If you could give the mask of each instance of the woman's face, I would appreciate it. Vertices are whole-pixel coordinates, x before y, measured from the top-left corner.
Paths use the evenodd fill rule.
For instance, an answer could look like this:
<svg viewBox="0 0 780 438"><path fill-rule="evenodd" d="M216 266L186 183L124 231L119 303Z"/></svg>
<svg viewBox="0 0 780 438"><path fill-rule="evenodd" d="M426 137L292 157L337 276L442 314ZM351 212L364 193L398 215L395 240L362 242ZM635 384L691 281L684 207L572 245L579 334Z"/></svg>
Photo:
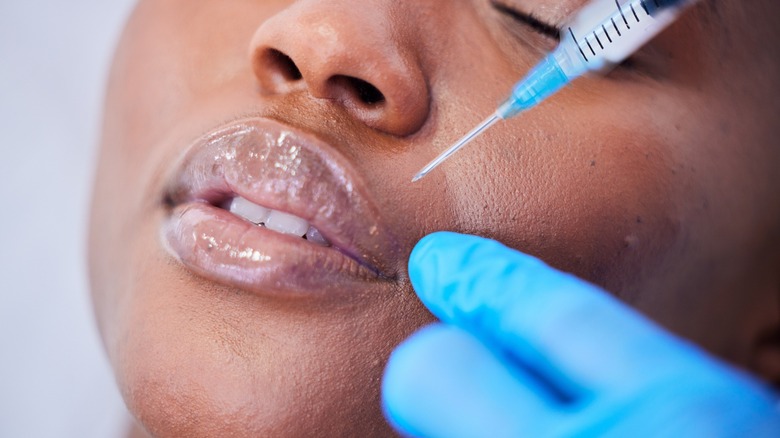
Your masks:
<svg viewBox="0 0 780 438"><path fill-rule="evenodd" d="M378 381L391 348L432 318L417 300L407 278L406 259L417 239L435 230L451 230L493 237L601 285L672 330L737 363L748 363L752 339L778 311L767 305L778 264L777 147L777 60L761 48L743 51L742 45L777 39L777 31L752 22L752 34L741 33L745 19L736 1L698 6L630 61L606 76L583 78L530 112L496 126L418 183L409 180L423 165L496 108L512 86L556 42L522 20L524 14L555 27L583 2L563 0L350 0L258 1L242 0L140 1L118 49L110 81L91 229L91 277L101 331L128 406L152 434L170 436L374 435L391 432L381 416Z"/></svg>

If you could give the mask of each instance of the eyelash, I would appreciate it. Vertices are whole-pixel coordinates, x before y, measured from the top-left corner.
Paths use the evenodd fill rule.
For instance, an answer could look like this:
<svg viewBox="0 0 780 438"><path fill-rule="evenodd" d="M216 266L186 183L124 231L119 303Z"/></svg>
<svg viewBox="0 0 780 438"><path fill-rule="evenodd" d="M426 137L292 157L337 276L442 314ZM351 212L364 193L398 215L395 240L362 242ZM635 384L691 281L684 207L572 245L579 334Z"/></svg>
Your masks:
<svg viewBox="0 0 780 438"><path fill-rule="evenodd" d="M500 12L509 16L520 23L528 26L537 32L543 35L558 41L560 40L560 29L554 26L544 22L529 14L521 12L509 6L497 1L491 1L493 7Z"/></svg>

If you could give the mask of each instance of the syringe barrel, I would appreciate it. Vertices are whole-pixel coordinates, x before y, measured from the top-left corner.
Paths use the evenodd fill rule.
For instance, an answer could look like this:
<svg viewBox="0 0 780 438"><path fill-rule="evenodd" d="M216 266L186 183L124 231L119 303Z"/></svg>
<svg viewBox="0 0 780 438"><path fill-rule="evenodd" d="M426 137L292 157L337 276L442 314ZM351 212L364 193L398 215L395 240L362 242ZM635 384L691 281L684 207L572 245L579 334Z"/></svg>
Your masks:
<svg viewBox="0 0 780 438"><path fill-rule="evenodd" d="M587 4L562 28L561 45L568 45L575 49L574 55L584 62L588 71L603 71L623 61L672 23L681 12L698 0L593 0Z"/></svg>

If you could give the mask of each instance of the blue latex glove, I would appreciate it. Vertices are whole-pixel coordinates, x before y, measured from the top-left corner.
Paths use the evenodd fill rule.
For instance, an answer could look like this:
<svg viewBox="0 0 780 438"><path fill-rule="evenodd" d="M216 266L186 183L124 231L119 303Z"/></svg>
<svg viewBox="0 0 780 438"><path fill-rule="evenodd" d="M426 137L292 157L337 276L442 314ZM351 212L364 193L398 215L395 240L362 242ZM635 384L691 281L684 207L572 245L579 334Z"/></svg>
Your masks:
<svg viewBox="0 0 780 438"><path fill-rule="evenodd" d="M585 437L600 436L631 437L660 436L678 437L765 436L780 437L780 419L776 396L756 381L716 361L692 345L674 337L596 287L491 240L451 233L435 233L421 240L412 252L409 268L413 286L426 306L443 322L420 330L392 353L383 381L383 404L389 421L404 434L432 437L571 436Z"/></svg>

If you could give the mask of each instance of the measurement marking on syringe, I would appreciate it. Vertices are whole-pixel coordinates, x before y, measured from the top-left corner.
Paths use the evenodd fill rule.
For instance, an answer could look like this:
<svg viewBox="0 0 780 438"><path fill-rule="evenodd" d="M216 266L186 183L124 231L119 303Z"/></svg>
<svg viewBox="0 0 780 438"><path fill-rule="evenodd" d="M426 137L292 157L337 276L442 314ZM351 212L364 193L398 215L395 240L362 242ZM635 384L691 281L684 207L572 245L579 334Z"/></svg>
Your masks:
<svg viewBox="0 0 780 438"><path fill-rule="evenodd" d="M633 5L634 4L630 4L630 7L633 14L638 24L639 20L639 17L638 17Z"/></svg>
<svg viewBox="0 0 780 438"><path fill-rule="evenodd" d="M604 49L604 47L599 38L595 30L593 33L593 34L601 49Z"/></svg>
<svg viewBox="0 0 780 438"><path fill-rule="evenodd" d="M588 59L579 43L578 42L571 27L568 28L568 29L572 37L582 56L587 63Z"/></svg>
<svg viewBox="0 0 780 438"><path fill-rule="evenodd" d="M649 15L650 14L645 3L645 0L640 0L640 4L645 12L645 14Z"/></svg>
<svg viewBox="0 0 780 438"><path fill-rule="evenodd" d="M587 35L584 39L593 55L595 56L596 55L595 52L587 38Z"/></svg>
<svg viewBox="0 0 780 438"><path fill-rule="evenodd" d="M621 4L620 6L619 0L615 0L615 5L616 3L619 12L625 24L630 31L630 26L625 16L622 11Z"/></svg>
<svg viewBox="0 0 780 438"><path fill-rule="evenodd" d="M605 26L602 23L602 28L610 43L612 43L612 40L610 35L609 35L607 30Z"/></svg>
<svg viewBox="0 0 780 438"><path fill-rule="evenodd" d="M622 36L622 35L619 29L614 20L614 18L611 18L611 21L618 35L618 36Z"/></svg>

